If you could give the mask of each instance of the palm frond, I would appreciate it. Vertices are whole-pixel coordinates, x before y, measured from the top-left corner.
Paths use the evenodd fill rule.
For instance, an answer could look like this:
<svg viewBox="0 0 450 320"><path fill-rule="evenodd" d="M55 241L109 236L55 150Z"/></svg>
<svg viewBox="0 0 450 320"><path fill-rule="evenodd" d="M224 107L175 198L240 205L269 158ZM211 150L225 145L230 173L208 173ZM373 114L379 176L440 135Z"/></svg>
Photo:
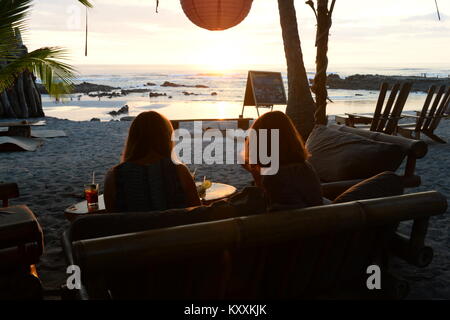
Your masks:
<svg viewBox="0 0 450 320"><path fill-rule="evenodd" d="M14 31L16 29L21 33L26 30L26 25L28 13L32 6L32 0L0 0L0 61L7 57L12 57L18 54L18 50L16 34Z"/></svg>
<svg viewBox="0 0 450 320"><path fill-rule="evenodd" d="M92 8L93 8L93 6L90 2L89 0L78 0L80 3L87 7Z"/></svg>
<svg viewBox="0 0 450 320"><path fill-rule="evenodd" d="M73 81L76 77L75 70L73 67L62 61L66 59L67 55L67 51L58 47L48 47L38 49L15 59L0 69L0 92L10 87L14 82L17 76L23 71L28 70L36 74L51 96L59 97L70 92L73 86Z"/></svg>

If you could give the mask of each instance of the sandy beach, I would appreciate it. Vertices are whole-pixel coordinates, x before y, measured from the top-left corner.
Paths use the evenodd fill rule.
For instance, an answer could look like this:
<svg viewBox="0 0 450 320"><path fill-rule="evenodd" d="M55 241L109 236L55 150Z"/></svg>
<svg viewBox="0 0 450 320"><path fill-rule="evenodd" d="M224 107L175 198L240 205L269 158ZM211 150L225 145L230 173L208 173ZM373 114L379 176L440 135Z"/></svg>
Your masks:
<svg viewBox="0 0 450 320"><path fill-rule="evenodd" d="M64 130L68 136L62 138L46 139L43 146L35 152L4 153L0 154L0 182L17 182L22 196L13 200L12 204L26 204L33 210L44 230L45 236L45 253L38 267L38 271L46 288L56 288L65 283L65 263L60 244L60 236L69 225L63 213L65 208L81 200L83 184L89 181L94 170L103 190L104 175L108 169L118 163L130 123L117 121L107 122L79 122L46 117L47 124L46 129L53 130ZM415 299L425 298L440 299L450 298L450 214L431 219L427 241L435 251L435 257L431 265L424 269L415 268L398 261L394 263L400 274L411 283L411 292L408 298ZM450 144L443 145L427 140L429 151L426 157L417 162L417 173L422 176L423 186L406 192L437 190L441 192L450 200L449 168L448 163L450 156ZM205 176L214 181L231 184L240 189L251 183L251 176L238 165L191 165L190 170L197 168L197 177ZM443 120L436 133L450 142L450 120Z"/></svg>

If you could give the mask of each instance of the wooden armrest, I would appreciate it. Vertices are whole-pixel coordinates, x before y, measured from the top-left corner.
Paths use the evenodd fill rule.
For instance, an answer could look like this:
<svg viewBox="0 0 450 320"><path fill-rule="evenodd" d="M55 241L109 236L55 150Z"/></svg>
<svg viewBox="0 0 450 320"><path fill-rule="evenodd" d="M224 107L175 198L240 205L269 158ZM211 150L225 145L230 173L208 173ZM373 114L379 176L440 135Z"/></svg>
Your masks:
<svg viewBox="0 0 450 320"><path fill-rule="evenodd" d="M356 179L358 180L349 180L333 182L329 182L321 183L322 191L322 195L326 198L332 201L338 197L340 195L351 187L360 182L364 180L360 179Z"/></svg>
<svg viewBox="0 0 450 320"><path fill-rule="evenodd" d="M405 114L400 115L403 117L409 118L420 119L421 117L417 115Z"/></svg>
<svg viewBox="0 0 450 320"><path fill-rule="evenodd" d="M401 146L409 155L419 159L423 157L427 154L428 148L427 144L424 141L405 138L404 137L388 135L383 133L364 130L338 125L330 124L329 128L344 132L352 133L372 140L377 141L392 143Z"/></svg>
<svg viewBox="0 0 450 320"><path fill-rule="evenodd" d="M18 187L16 183L6 183L4 184L0 184L0 198L3 202L3 207L7 207L8 205L8 200L12 198L16 198L20 196Z"/></svg>
<svg viewBox="0 0 450 320"><path fill-rule="evenodd" d="M355 117L359 118L368 119L372 120L373 118L373 116L358 114L346 113L344 113L350 117Z"/></svg>
<svg viewBox="0 0 450 320"><path fill-rule="evenodd" d="M411 264L420 267L426 267L431 263L434 254L432 248L425 245L425 239L428 229L429 217L415 219L414 221L410 237L399 233L396 234L392 242L392 249L394 254Z"/></svg>

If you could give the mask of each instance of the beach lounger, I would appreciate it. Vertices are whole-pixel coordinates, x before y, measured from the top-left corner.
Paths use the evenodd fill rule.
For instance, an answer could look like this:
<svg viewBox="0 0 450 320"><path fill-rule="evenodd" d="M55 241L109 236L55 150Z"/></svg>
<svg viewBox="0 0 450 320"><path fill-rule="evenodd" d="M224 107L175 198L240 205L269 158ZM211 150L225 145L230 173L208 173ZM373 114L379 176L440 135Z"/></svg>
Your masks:
<svg viewBox="0 0 450 320"><path fill-rule="evenodd" d="M77 264L82 270L81 290L76 291L77 299L144 299L159 300L164 299L213 300L328 298L404 298L408 292L408 283L394 275L389 265L390 258L395 255L415 266L424 267L432 261L433 250L425 244L429 217L445 213L447 206L446 198L440 192L427 192L306 208L280 212L238 217L223 220L150 229L145 231L128 229L126 233L98 236L95 232L76 238L70 238L71 230L89 224L89 220L108 219L108 216L88 216L75 221L63 241L63 247L71 264ZM380 267L382 283L381 290L367 290L368 267L374 265ZM413 220L413 227L410 236L398 234L395 229L400 222ZM139 218L146 214L152 215L156 213L140 213Z"/></svg>
<svg viewBox="0 0 450 320"><path fill-rule="evenodd" d="M62 130L36 130L32 129L31 132L31 137L38 138L52 138L63 137L67 137L66 133Z"/></svg>
<svg viewBox="0 0 450 320"><path fill-rule="evenodd" d="M25 120L21 121L9 122L4 121L0 121L0 128L7 128L9 129L5 132L1 131L1 135L12 136L18 136L28 138L32 137L31 136L31 128L33 127L40 126L44 126L46 125L46 121L42 120L36 121L30 121Z"/></svg>
<svg viewBox="0 0 450 320"><path fill-rule="evenodd" d="M412 83L404 83L401 85L398 83L393 86L385 106L383 107L389 86L388 83L382 83L380 87L380 92L376 107L373 115L368 115L347 113L343 116L338 114L335 119L337 124L344 124L351 127L363 127L367 128L371 131L382 132L388 134L394 134L396 131L398 122L401 118L401 115L405 104L412 86Z"/></svg>
<svg viewBox="0 0 450 320"><path fill-rule="evenodd" d="M434 131L438 126L442 118L446 118L445 111L450 107L450 87L446 88L443 84L436 92L436 86L431 86L429 90L422 109L420 112L416 112L417 115L403 114L403 117L415 119L415 123L402 124L398 125L398 133L409 138L420 139L421 132L433 140L442 143L446 143L446 141L437 136Z"/></svg>
<svg viewBox="0 0 450 320"><path fill-rule="evenodd" d="M25 151L35 151L43 144L43 140L39 139L27 138L24 137L0 136L0 152L4 152Z"/></svg>

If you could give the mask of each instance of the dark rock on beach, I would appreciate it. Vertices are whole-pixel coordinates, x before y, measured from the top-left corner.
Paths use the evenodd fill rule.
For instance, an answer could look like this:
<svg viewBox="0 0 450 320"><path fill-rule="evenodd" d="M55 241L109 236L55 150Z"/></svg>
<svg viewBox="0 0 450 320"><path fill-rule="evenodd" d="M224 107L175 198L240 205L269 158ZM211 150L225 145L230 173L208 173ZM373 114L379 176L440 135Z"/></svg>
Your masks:
<svg viewBox="0 0 450 320"><path fill-rule="evenodd" d="M168 81L166 81L160 86L163 87L183 87L200 88L209 88L208 86L204 85L199 85L191 86L180 84L173 83Z"/></svg>
<svg viewBox="0 0 450 320"><path fill-rule="evenodd" d="M122 95L127 95L131 93L146 93L151 91L151 89L146 89L140 88L142 89L122 89L121 91Z"/></svg>
<svg viewBox="0 0 450 320"><path fill-rule="evenodd" d="M151 82L147 82L149 83L144 84L144 86L156 86L156 84Z"/></svg>
<svg viewBox="0 0 450 320"><path fill-rule="evenodd" d="M217 96L218 95L217 92L213 92L212 91L211 96Z"/></svg>
<svg viewBox="0 0 450 320"><path fill-rule="evenodd" d="M427 92L430 86L434 85L438 86L443 85L450 85L450 78L431 78L416 76L397 76L373 75L361 75L359 74L353 75L343 78L336 74L329 74L327 80L328 89L343 89L366 90L378 90L382 82L387 82L391 87L394 83L401 82L412 82L413 84L412 91L418 91Z"/></svg>
<svg viewBox="0 0 450 320"><path fill-rule="evenodd" d="M166 93L150 92L149 95L150 98L155 97L163 96L167 96L167 95Z"/></svg>
<svg viewBox="0 0 450 320"><path fill-rule="evenodd" d="M184 85L177 84L167 81L166 81L160 86L163 87L184 87Z"/></svg>
<svg viewBox="0 0 450 320"><path fill-rule="evenodd" d="M121 95L120 93L114 92L92 92L87 94L89 95L87 96L92 97L96 97L100 98L102 97L106 97L110 99L114 97L120 97Z"/></svg>
<svg viewBox="0 0 450 320"><path fill-rule="evenodd" d="M190 92L185 91L181 92L186 96L194 95L198 95L198 94Z"/></svg>
<svg viewBox="0 0 450 320"><path fill-rule="evenodd" d="M89 121L94 122L99 122L102 121L98 118L93 118Z"/></svg>
<svg viewBox="0 0 450 320"><path fill-rule="evenodd" d="M129 106L127 105L126 105L122 107L117 111L114 111L114 110L107 113L110 114L112 116L116 116L124 114L128 114L129 110Z"/></svg>

